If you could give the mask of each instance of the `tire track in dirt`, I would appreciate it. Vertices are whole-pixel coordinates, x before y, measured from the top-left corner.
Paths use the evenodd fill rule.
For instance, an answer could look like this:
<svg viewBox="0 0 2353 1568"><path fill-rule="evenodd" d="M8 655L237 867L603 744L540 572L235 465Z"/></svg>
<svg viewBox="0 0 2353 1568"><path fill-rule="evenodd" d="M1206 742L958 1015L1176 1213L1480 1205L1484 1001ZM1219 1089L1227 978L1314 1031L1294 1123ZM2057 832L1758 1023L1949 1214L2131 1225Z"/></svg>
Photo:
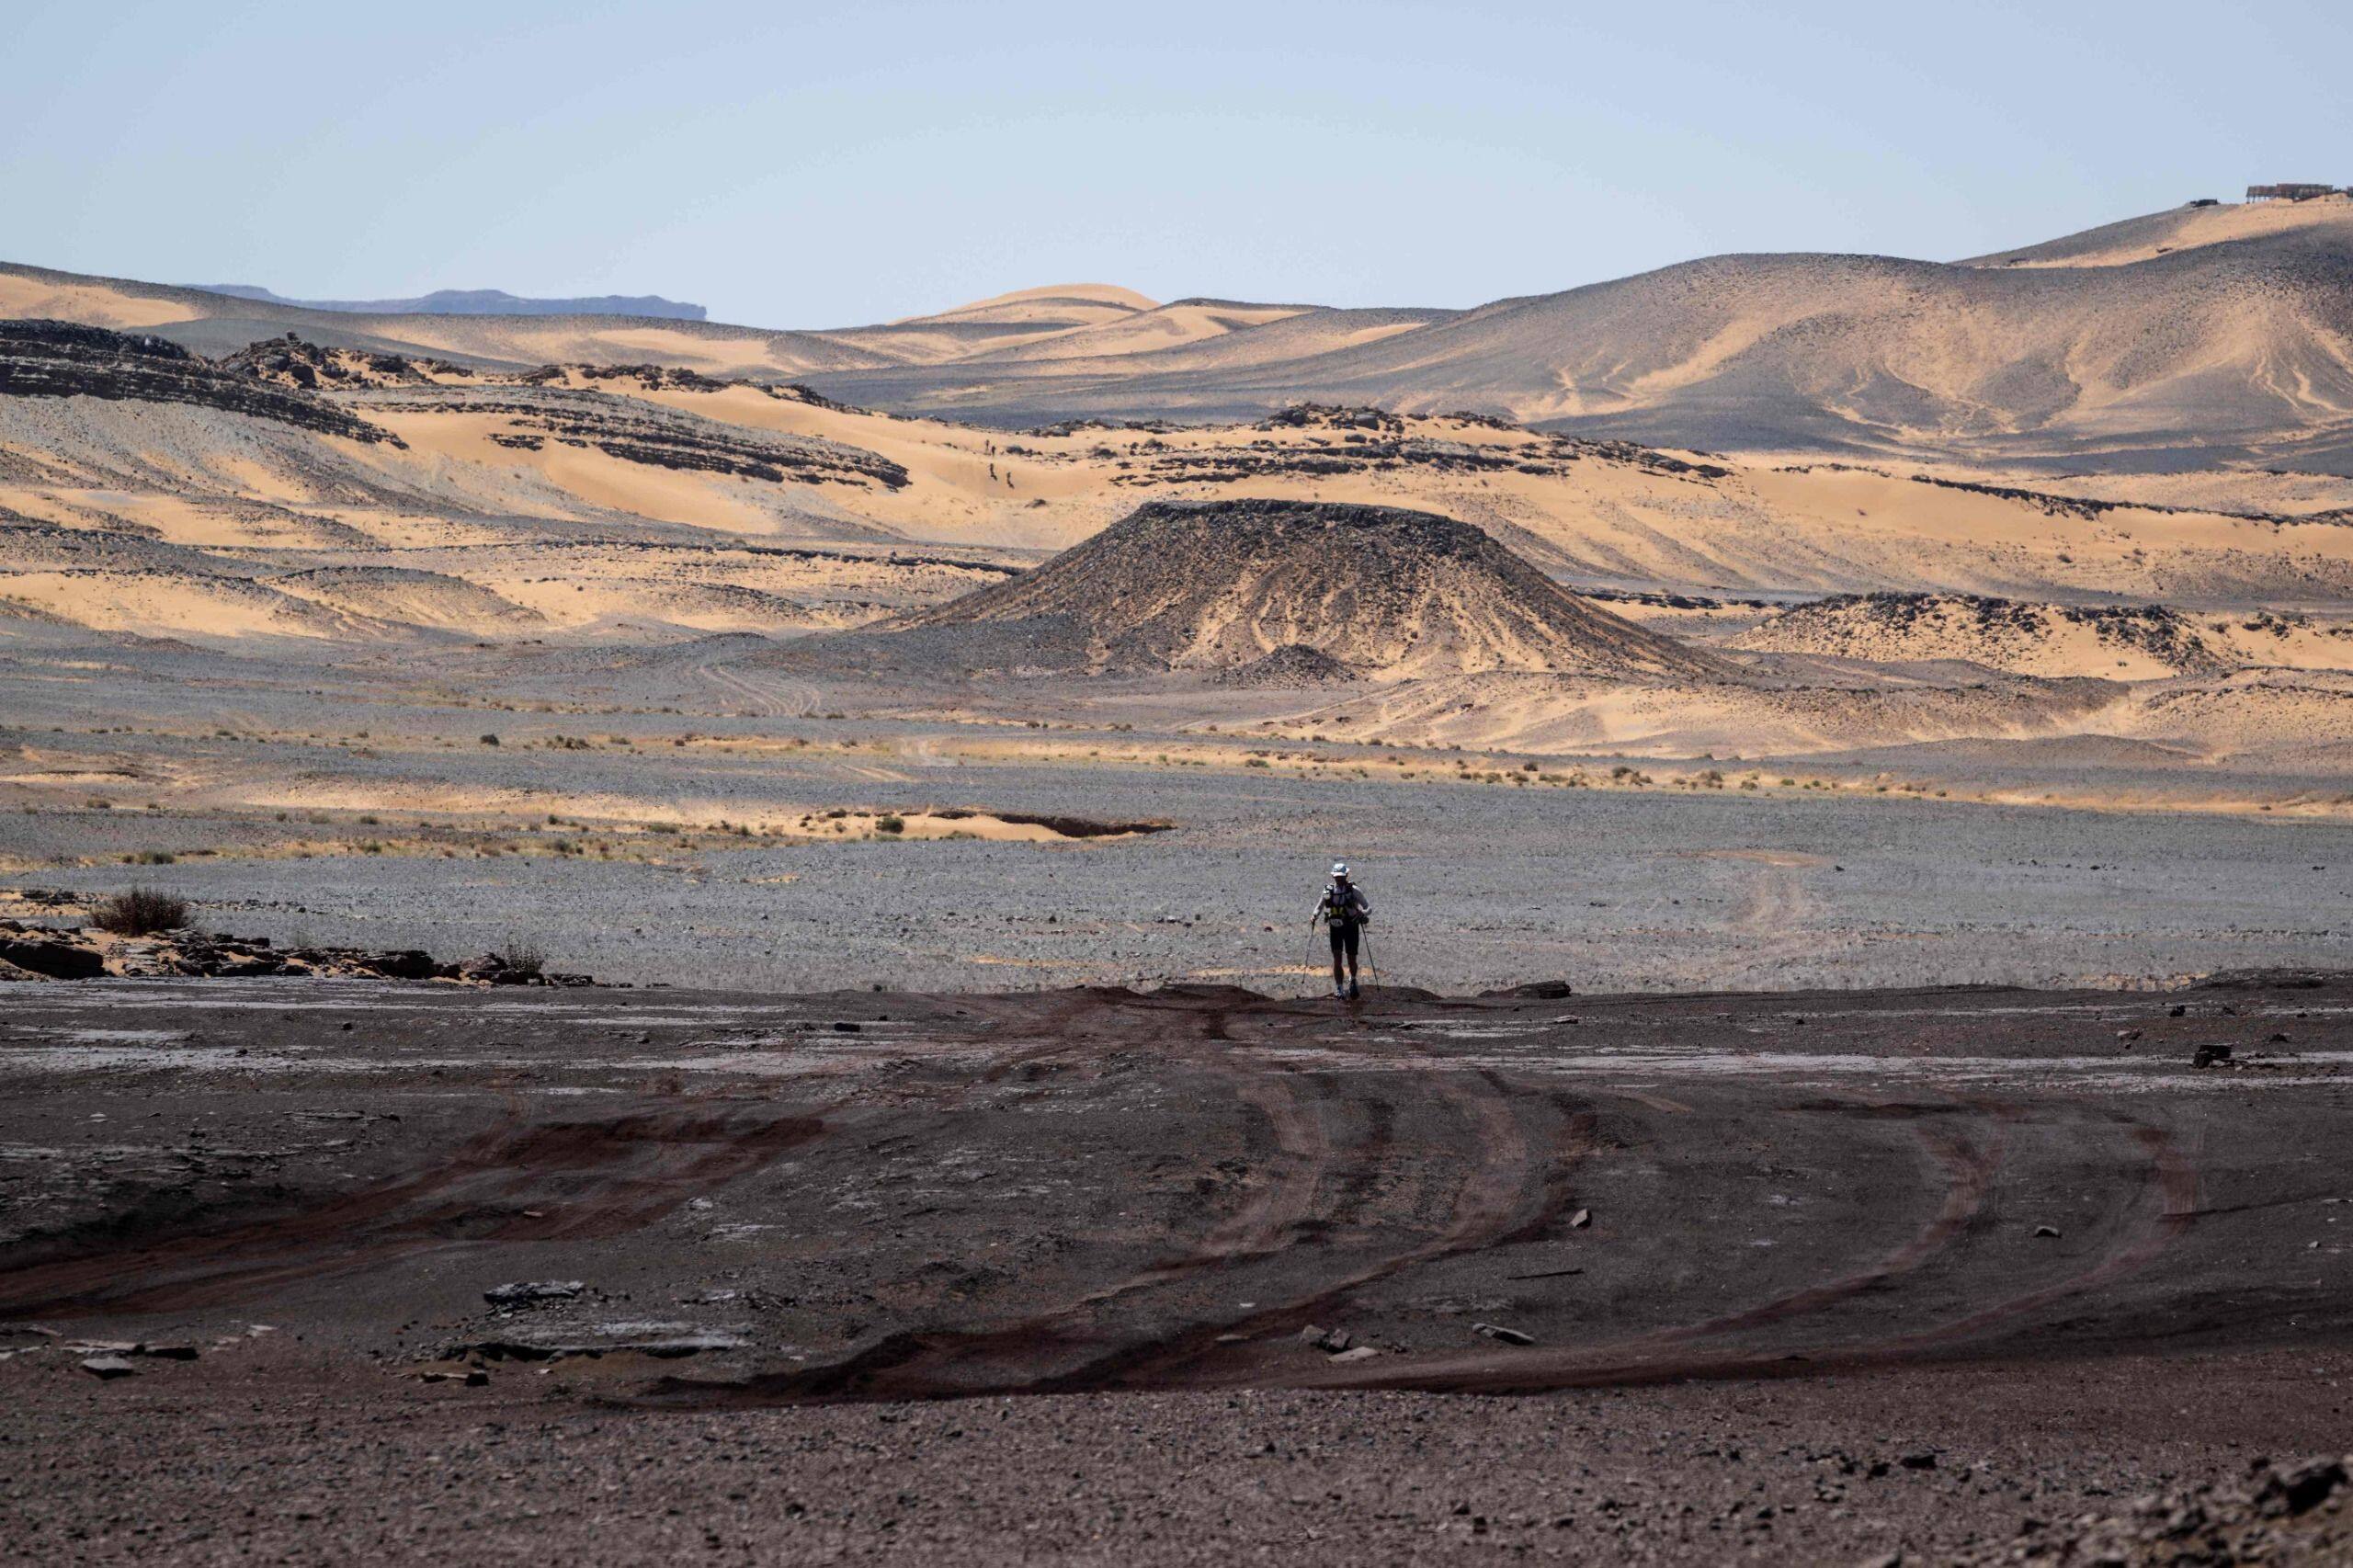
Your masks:
<svg viewBox="0 0 2353 1568"><path fill-rule="evenodd" d="M2196 1217L2198 1180L2194 1167L2161 1128L2112 1114L2148 1158L2130 1199L2143 1210L2143 1221L2089 1267L2052 1282L2015 1294L1926 1329L1843 1343L1768 1352L1742 1351L1659 1359L1606 1358L1606 1353L1665 1346L1765 1324L1816 1310L1916 1269L1966 1231L1988 1195L2000 1162L1959 1147L1929 1148L1954 1176L1940 1211L1893 1258L1909 1258L1908 1267L1886 1274L1877 1268L1722 1317L1572 1355L1541 1351L1499 1351L1380 1373L1317 1379L1314 1385L1504 1393L1709 1378L1779 1377L1899 1364L1953 1350L1994 1328L2126 1278L2153 1263ZM1995 1123L2015 1121L2025 1113L2014 1104L1981 1104L1973 1108Z"/></svg>
<svg viewBox="0 0 2353 1568"><path fill-rule="evenodd" d="M608 1237L643 1227L700 1192L748 1174L823 1132L817 1118L688 1104L649 1107L609 1119L520 1124L514 1117L450 1154L431 1170L281 1217L173 1237L145 1246L41 1264L0 1275L0 1312L23 1314L134 1312L211 1306L250 1298L275 1285L375 1266L426 1251L510 1243Z"/></svg>
<svg viewBox="0 0 2353 1568"><path fill-rule="evenodd" d="M802 718L813 711L819 694L815 687L801 681L783 681L779 683L790 696L781 695L776 686L719 664L691 665L692 673L719 689L723 695L750 701L757 710L757 717Z"/></svg>
<svg viewBox="0 0 2353 1568"><path fill-rule="evenodd" d="M1430 1074L1311 1072L1254 1060L1232 1049L1230 1011L1097 994L1115 1013L1172 1015L1190 1022L1193 1040L1156 1042L1230 1078L1234 1096L1264 1119L1271 1147L1285 1156L1286 1174L1177 1256L1046 1312L983 1329L914 1330L892 1334L838 1363L722 1383L670 1378L652 1391L653 1403L697 1405L1063 1392L1123 1387L1197 1386L1237 1381L1241 1372L1203 1369L1235 1335L1248 1339L1298 1325L1366 1286L1438 1259L1481 1249L1537 1221L1562 1190L1557 1181L1537 1181L1533 1153L1509 1086L1494 1073L1433 1059ZM1373 1135L1353 1147L1335 1144L1328 1127L1350 1104L1364 1108L1408 1085L1446 1103L1458 1131L1450 1142L1427 1145L1426 1162L1461 1169L1447 1223L1417 1243L1352 1264L1268 1307L1188 1322L1172 1333L1142 1334L1100 1323L1102 1306L1260 1258L1330 1253L1321 1238L1299 1233L1326 1187L1368 1195L1379 1175L1365 1168L1391 1157L1396 1140L1381 1131L1386 1112L1362 1114ZM1107 1020L1066 1016L1064 1022L1093 1022L1097 1037L1132 1031L1101 1027ZM1563 1148L1572 1159L1590 1149L1589 1138ZM1016 1059L1034 1062L1041 1052L1028 1049Z"/></svg>
<svg viewBox="0 0 2353 1568"><path fill-rule="evenodd" d="M1917 1351L1965 1339L2070 1297L2095 1290L2134 1274L2154 1262L2198 1217L2200 1181L2195 1165L2162 1127L2117 1113L2102 1118L2117 1124L2146 1153L2148 1164L2133 1196L2144 1211L2142 1224L2087 1268L2052 1284L2010 1297L1906 1339L1891 1343L1887 1348Z"/></svg>
<svg viewBox="0 0 2353 1568"><path fill-rule="evenodd" d="M1039 1384L1037 1392L1079 1392L1097 1389L1222 1386L1257 1381L1246 1363L1221 1371L1203 1368L1235 1335L1251 1341L1298 1328L1338 1306L1358 1290L1426 1265L1494 1245L1544 1207L1546 1186L1535 1178L1532 1147L1496 1076L1454 1065L1434 1067L1435 1080L1415 1080L1449 1102L1468 1135L1469 1158L1447 1225L1418 1244L1376 1257L1287 1301L1241 1315L1193 1324L1173 1335L1128 1346L1093 1364ZM1481 1087L1466 1089L1466 1078Z"/></svg>
<svg viewBox="0 0 2353 1568"><path fill-rule="evenodd" d="M1289 1071L1235 1073L1231 1066L1231 1007L1188 998L1146 997L1119 988L1084 988L1042 998L990 997L983 1009L1006 1036L1004 1054L978 1075L977 1085L993 1085L1038 1062L1105 1046L1149 1044L1163 1055L1183 1057L1228 1079L1237 1103L1251 1110L1266 1131L1244 1144L1244 1154L1273 1164L1277 1176L1176 1255L1063 1302L987 1328L906 1330L892 1334L837 1363L723 1382L666 1378L647 1397L658 1404L759 1404L864 1398L923 1397L1040 1391L1055 1373L1016 1370L1076 1356L1098 1359L1120 1337L1099 1323L1103 1307L1212 1271L1294 1250L1319 1188L1333 1176L1339 1152L1330 1133L1334 1097L1319 1076ZM1138 1037L1155 1026L1179 1034Z"/></svg>

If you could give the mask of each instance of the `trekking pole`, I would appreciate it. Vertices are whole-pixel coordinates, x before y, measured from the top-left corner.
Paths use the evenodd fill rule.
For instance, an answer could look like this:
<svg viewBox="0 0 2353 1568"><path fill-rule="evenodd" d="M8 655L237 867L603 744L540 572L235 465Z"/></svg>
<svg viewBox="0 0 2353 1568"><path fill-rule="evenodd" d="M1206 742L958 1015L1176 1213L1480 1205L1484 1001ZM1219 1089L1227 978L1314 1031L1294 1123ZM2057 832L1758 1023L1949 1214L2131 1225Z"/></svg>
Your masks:
<svg viewBox="0 0 2353 1568"><path fill-rule="evenodd" d="M1370 969L1375 985L1380 985L1380 973L1370 935L1370 923L1362 926L1361 938L1363 943L1367 966Z"/></svg>

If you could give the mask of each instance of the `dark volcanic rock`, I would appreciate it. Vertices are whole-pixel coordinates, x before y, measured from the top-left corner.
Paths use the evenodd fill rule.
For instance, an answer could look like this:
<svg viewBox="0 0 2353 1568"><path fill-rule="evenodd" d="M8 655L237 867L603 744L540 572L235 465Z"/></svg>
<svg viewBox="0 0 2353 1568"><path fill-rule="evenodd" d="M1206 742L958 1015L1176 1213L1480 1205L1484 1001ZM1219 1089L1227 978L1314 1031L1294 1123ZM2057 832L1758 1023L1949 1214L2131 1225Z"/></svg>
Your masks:
<svg viewBox="0 0 2353 1568"><path fill-rule="evenodd" d="M130 942L112 942L94 931L26 926L14 920L0 920L0 965L50 979L73 980L123 977L243 978L275 975L369 979L464 981L483 984L576 987L595 984L588 975L551 971L490 953L459 963L442 963L422 950L301 946L277 949L268 939L184 929Z"/></svg>
<svg viewBox="0 0 2353 1568"><path fill-rule="evenodd" d="M69 980L97 978L104 973L103 960L96 951L61 937L18 930L0 930L0 960L49 978Z"/></svg>
<svg viewBox="0 0 2353 1568"><path fill-rule="evenodd" d="M678 470L713 472L767 483L875 484L896 491L910 482L903 466L862 449L821 438L763 434L696 415L597 392L529 384L483 389L466 387L391 388L369 401L369 406L506 416L509 429L493 434L501 445L518 449L540 450L548 442L595 449L625 461ZM554 381L566 372L552 366L522 379L527 382ZM660 385L678 384L657 377Z"/></svg>
<svg viewBox="0 0 2353 1568"><path fill-rule="evenodd" d="M1153 503L1028 574L885 623L874 637L985 627L1011 630L1051 626L1086 643L1088 667L1102 671L1244 668L1293 644L1337 663L1395 675L1504 670L1564 672L1620 677L1727 679L1732 672L1716 659L1580 600L1476 528L1434 514L1379 506L1270 500Z"/></svg>
<svg viewBox="0 0 2353 1568"><path fill-rule="evenodd" d="M282 337L258 341L216 363L262 381L303 390L363 388L407 385L435 385L437 376L473 377L476 372L449 361L354 349L330 347L310 343L290 332Z"/></svg>
<svg viewBox="0 0 2353 1568"><path fill-rule="evenodd" d="M294 386L270 385L240 369L207 360L165 339L53 321L0 320L0 396L47 397L87 396L109 400L192 404L270 420L364 442L404 445L395 435Z"/></svg>
<svg viewBox="0 0 2353 1568"><path fill-rule="evenodd" d="M1344 684L1359 677L1357 670L1319 650L1298 643L1290 643L1276 649L1258 659L1220 676L1221 684L1245 687L1298 688Z"/></svg>

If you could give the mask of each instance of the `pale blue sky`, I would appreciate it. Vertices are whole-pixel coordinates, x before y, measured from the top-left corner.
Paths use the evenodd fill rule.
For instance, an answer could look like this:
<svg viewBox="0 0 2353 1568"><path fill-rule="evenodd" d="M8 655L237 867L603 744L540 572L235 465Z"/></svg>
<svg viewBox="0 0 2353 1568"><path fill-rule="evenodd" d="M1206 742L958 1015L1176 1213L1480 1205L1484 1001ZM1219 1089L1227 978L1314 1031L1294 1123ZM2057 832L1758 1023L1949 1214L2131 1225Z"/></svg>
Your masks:
<svg viewBox="0 0 2353 1568"><path fill-rule="evenodd" d="M1339 5L749 4L73 4L0 0L0 258L153 280L256 282L292 295L352 299L480 286L533 294L657 292L706 303L717 318L779 326L851 325L1045 282L1113 281L1150 293L1358 304L1459 305L1575 286L1713 252L1816 248L1956 259L2270 179L2353 180L2353 6L2322 3L1891 5Z"/></svg>

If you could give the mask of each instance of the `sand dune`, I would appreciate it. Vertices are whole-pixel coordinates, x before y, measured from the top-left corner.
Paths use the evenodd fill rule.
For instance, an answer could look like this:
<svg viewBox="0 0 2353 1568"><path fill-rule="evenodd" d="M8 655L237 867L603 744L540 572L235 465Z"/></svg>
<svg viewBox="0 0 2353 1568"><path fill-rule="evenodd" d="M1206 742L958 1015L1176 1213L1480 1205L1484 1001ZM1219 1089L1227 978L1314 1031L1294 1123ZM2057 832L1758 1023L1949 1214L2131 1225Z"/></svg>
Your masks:
<svg viewBox="0 0 2353 1568"><path fill-rule="evenodd" d="M1190 299L1136 312L1104 324L1060 334L1038 342L989 351L983 357L991 366L1009 361L1078 360L1161 352L1176 347L1220 338L1313 312L1313 308Z"/></svg>
<svg viewBox="0 0 2353 1568"><path fill-rule="evenodd" d="M380 620L234 576L82 569L78 571L16 571L0 577L0 600L95 630L152 636L197 634L222 641L269 636L337 641L380 637L393 630Z"/></svg>
<svg viewBox="0 0 2353 1568"><path fill-rule="evenodd" d="M0 395L0 505L23 517L109 540L150 538L194 548L358 553L277 561L287 567L381 564L367 552L596 538L614 547L603 571L616 584L642 581L655 547L697 553L724 541L961 553L1008 566L1078 543L1148 500L1253 497L1428 509L1472 523L1563 583L1719 601L1895 591L1962 593L2041 603L2163 603L2221 620L2278 607L2321 613L2302 631L2284 622L2227 636L2233 663L2336 664L2343 654L2331 606L2353 605L2353 533L2334 517L2345 482L2254 473L2244 487L2282 512L2222 510L2231 473L2177 474L2111 502L2082 482L2060 490L1951 476L1968 471L1710 459L1563 437L1491 421L1306 406L1242 426L1126 429L1083 426L1016 435L847 408L799 392L657 369L446 374L426 361L316 352L278 340L163 387L126 383L121 396ZM729 625L839 625L844 613L819 584L822 614L779 619L771 605ZM1315 321L1318 312L1194 345L1205 352ZM506 596L464 558L433 566ZM765 573L740 585L767 594L789 590ZM234 375L277 402L247 405ZM183 381L211 401L181 402ZM599 623L563 610L563 625Z"/></svg>
<svg viewBox="0 0 2353 1568"><path fill-rule="evenodd" d="M1376 738L1447 744L1798 753L2109 735L2200 756L2334 758L2347 722L2327 673L2353 668L2353 483L2309 471L2222 469L2062 481L1964 465L1722 457L1574 437L1490 418L1305 403L1236 425L1073 423L1017 433L845 406L814 392L643 362L509 371L276 336L215 362L70 335L62 359L19 331L0 406L0 598L39 632L181 639L214 649L474 640L608 649L726 633L789 640L897 619L915 642L961 623L946 668L1122 671L1207 679L1188 700ZM1091 377L1117 360L1242 365L1283 342L1367 331L1402 344L1447 322L1319 310L1201 325L1230 305L1079 301L1113 319L1067 331L1085 355L1058 360L1049 344L1005 350L1003 364ZM1305 549L1252 529L1302 503L1458 518L1468 575L1426 553ZM697 664L661 694L799 711L820 700L798 675L750 697ZM1201 335L1174 348L1095 353L1108 339L1185 312ZM1111 525L1137 514L1222 520L1189 538L1133 541ZM1052 294L972 308L1019 332L1074 306ZM1107 597L1092 564L1118 560L1142 575ZM1017 682L979 700L1027 713ZM1012 574L1075 546L1080 565ZM926 711L956 704L919 691L892 700ZM1622 618L1563 587L1613 595Z"/></svg>
<svg viewBox="0 0 2353 1568"><path fill-rule="evenodd" d="M1980 267L2112 267L2147 260L2162 255L2306 230L2326 232L2333 244L2353 243L2353 199L2339 195L2302 201L2269 201L2180 208L2131 218L2040 244L1974 258L1962 265Z"/></svg>
<svg viewBox="0 0 2353 1568"><path fill-rule="evenodd" d="M330 566L268 579L267 587L357 617L407 626L477 631L487 629L513 630L542 624L542 617L463 578L410 568L381 566Z"/></svg>
<svg viewBox="0 0 2353 1568"><path fill-rule="evenodd" d="M2126 471L2242 461L2339 469L2353 461L2353 309L2341 281L2353 246L2353 200L2181 208L1954 265L1872 256L1799 254L1716 256L1622 279L1457 311L1340 311L1192 299L1166 306L1110 285L1050 285L873 326L788 333L720 324L620 317L436 317L338 313L18 267L0 268L0 309L49 312L106 325L153 325L210 353L292 329L325 343L420 352L511 370L548 361L611 366L652 359L718 375L802 381L852 403L1015 426L1080 417L1247 419L1300 400L1370 403L1422 415L1465 409L1573 432L1711 450L1829 451Z"/></svg>
<svg viewBox="0 0 2353 1568"><path fill-rule="evenodd" d="M2190 619L2159 606L2099 608L2028 604L1967 596L1883 594L1837 597L1777 615L1731 644L1747 650L1814 653L1882 663L1958 660L2019 674L2137 680L2219 672L2234 662L2209 643Z"/></svg>

